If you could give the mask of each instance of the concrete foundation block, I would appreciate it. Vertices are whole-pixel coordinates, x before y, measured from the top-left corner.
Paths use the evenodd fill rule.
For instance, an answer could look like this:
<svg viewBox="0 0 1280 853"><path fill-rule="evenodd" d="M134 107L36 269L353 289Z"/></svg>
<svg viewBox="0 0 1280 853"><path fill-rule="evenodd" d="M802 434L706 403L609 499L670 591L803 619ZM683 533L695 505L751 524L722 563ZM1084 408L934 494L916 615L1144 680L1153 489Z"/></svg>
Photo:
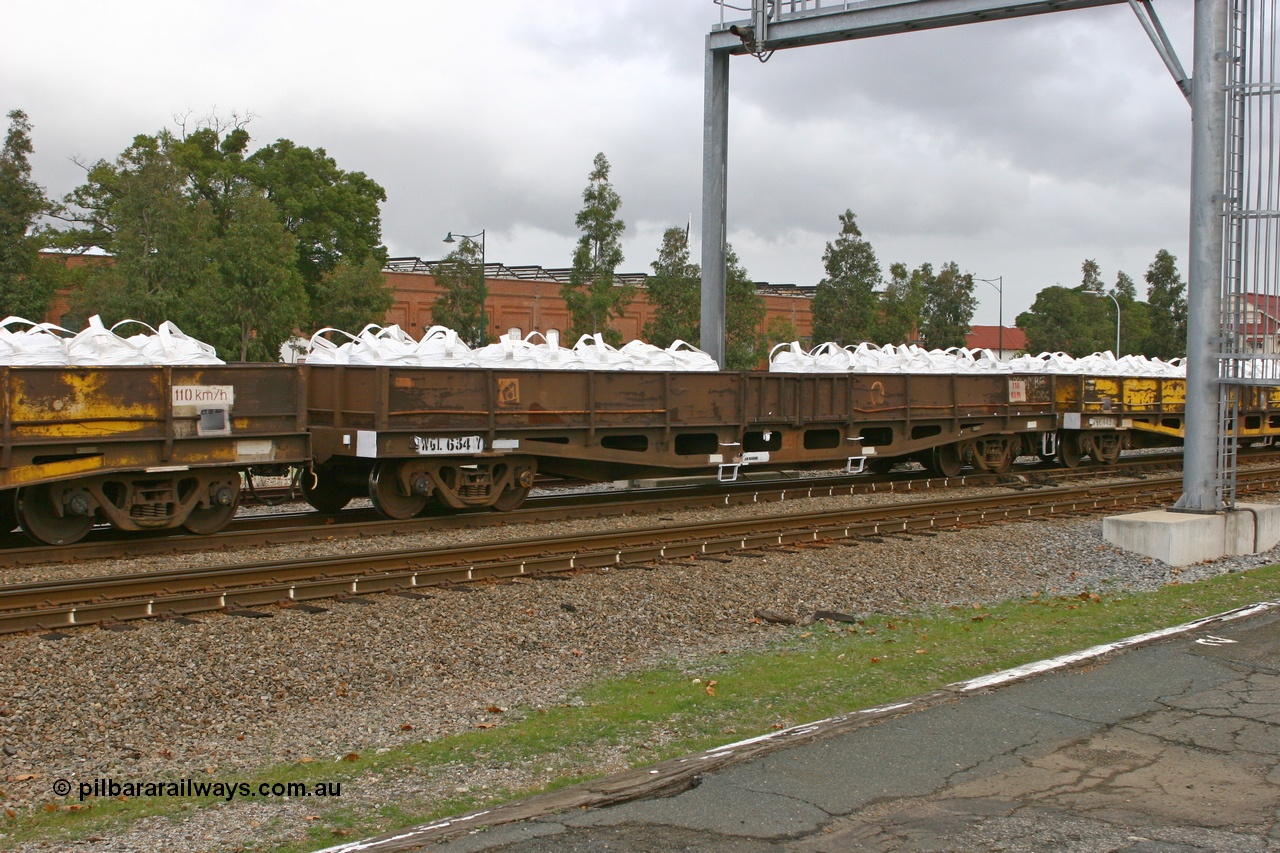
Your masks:
<svg viewBox="0 0 1280 853"><path fill-rule="evenodd" d="M1254 553L1254 545L1256 538L1256 517L1252 512L1238 510L1222 513L1224 521L1224 547L1223 556L1249 554Z"/></svg>
<svg viewBox="0 0 1280 853"><path fill-rule="evenodd" d="M1270 550L1280 544L1280 504L1242 503L1236 503L1237 511L1254 514L1255 520L1255 541L1253 550L1244 553L1259 553Z"/></svg>
<svg viewBox="0 0 1280 853"><path fill-rule="evenodd" d="M1226 556L1260 553L1280 544L1280 505L1262 504L1237 504L1236 511L1208 514L1150 511L1106 518L1103 524L1103 536L1106 541L1123 549L1157 559L1172 566L1182 566Z"/></svg>
<svg viewBox="0 0 1280 853"><path fill-rule="evenodd" d="M1197 514L1162 511L1147 511L1108 518L1103 521L1103 536L1106 541L1123 549L1157 559L1172 566L1181 566L1206 560L1219 558L1225 555L1225 520L1222 514Z"/></svg>

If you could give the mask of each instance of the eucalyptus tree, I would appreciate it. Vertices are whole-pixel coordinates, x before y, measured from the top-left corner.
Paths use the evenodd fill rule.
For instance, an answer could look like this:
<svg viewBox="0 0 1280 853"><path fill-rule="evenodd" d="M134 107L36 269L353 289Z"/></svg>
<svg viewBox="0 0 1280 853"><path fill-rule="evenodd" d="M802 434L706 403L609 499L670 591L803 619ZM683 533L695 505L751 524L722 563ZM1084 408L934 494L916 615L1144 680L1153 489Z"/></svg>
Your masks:
<svg viewBox="0 0 1280 853"><path fill-rule="evenodd" d="M583 206L574 220L581 233L575 248L569 278L560 291L570 313L569 335L572 340L584 334L601 333L609 343L620 342L620 334L611 326L612 320L624 314L633 297L633 287L617 285L615 273L624 259L620 241L626 225L617 215L621 205L621 199L609 180L610 164L603 153L598 153L594 159L587 185L582 194Z"/></svg>
<svg viewBox="0 0 1280 853"><path fill-rule="evenodd" d="M814 339L821 342L834 341L844 345L875 339L881 322L880 299L876 291L881 281L881 268L871 244L863 236L852 210L847 210L838 217L842 228L835 241L827 243L822 257L826 275L817 285L812 304Z"/></svg>
<svg viewBox="0 0 1280 853"><path fill-rule="evenodd" d="M1177 267L1177 259L1166 250L1160 249L1144 275L1148 288L1147 300L1150 307L1150 325L1145 352L1149 356L1167 359L1186 356L1187 318L1186 286Z"/></svg>
<svg viewBox="0 0 1280 853"><path fill-rule="evenodd" d="M657 259L651 265L653 272L646 282L647 301L654 307L654 319L645 325L642 335L647 342L666 348L677 340L696 343L700 336L700 266L691 261L687 231L680 227L671 227L664 232Z"/></svg>
<svg viewBox="0 0 1280 853"><path fill-rule="evenodd" d="M30 157L34 151L31 135L32 125L23 110L13 110L8 113L9 125L0 154L0 312L6 315L16 315L39 321L46 312L59 279L60 267L56 262L42 261L39 254L41 240L37 233L41 217L50 211L51 206L43 190L31 177Z"/></svg>

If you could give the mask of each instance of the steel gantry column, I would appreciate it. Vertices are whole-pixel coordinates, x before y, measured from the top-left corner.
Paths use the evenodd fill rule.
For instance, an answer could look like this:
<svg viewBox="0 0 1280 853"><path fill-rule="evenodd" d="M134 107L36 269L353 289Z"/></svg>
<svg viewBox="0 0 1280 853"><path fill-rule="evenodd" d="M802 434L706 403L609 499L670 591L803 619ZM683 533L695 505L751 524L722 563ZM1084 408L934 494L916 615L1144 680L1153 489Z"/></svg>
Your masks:
<svg viewBox="0 0 1280 853"><path fill-rule="evenodd" d="M1192 512L1216 512L1223 507L1219 485L1218 458L1219 356L1221 352L1226 112L1228 0L1195 0L1192 87L1192 147L1189 260L1188 265L1188 333L1183 493L1174 508Z"/></svg>
<svg viewBox="0 0 1280 853"><path fill-rule="evenodd" d="M700 346L724 369L726 354L725 327L726 307L727 167L729 51L711 49L709 35L705 66L703 183L702 220Z"/></svg>

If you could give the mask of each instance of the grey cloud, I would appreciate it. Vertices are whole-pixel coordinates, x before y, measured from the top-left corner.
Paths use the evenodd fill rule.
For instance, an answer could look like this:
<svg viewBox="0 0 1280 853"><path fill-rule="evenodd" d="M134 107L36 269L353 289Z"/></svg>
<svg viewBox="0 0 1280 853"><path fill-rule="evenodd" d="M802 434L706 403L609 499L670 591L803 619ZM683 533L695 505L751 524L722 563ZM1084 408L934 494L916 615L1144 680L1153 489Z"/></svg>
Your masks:
<svg viewBox="0 0 1280 853"><path fill-rule="evenodd" d="M36 122L36 178L60 195L83 177L67 157L113 158L136 133L155 131L190 105L201 115L214 104L255 111L259 143L283 136L328 150L343 168L364 170L387 189L383 235L394 252L438 256L445 231L486 228L494 260L555 266L566 263L577 235L573 220L594 152L607 153L623 203L628 271L648 268L663 227L700 219L703 42L718 13L711 2L570 0L546 5L506 0L458 5L385 5L347 25L348 8L326 5L293 28L287 4L254 5L257 34L238 36L222 6L197 6L225 44L213 51L201 41L184 42L200 78L152 74L147 87L125 91L108 81L136 77L139 66L105 50L94 54L101 80L77 80L0 62L0 91ZM1185 247L1188 111L1127 8L1123 6L777 53L766 66L741 56L732 59L729 224L735 246L753 275L808 284L820 278L822 246L835 235L837 213L852 207L885 262L955 261L976 272L1009 276L1008 309L1021 289L1077 279L1080 259L1097 256L1111 277L1118 266L1138 278L1156 249ZM172 18L158 11L132 42L116 28L120 57L178 37ZM343 90L308 84L307 63L340 64L353 85ZM1160 8L1175 38L1186 44L1186 14ZM310 47L295 56L284 32ZM0 55L14 36L0 33ZM259 52L275 42L279 55Z"/></svg>

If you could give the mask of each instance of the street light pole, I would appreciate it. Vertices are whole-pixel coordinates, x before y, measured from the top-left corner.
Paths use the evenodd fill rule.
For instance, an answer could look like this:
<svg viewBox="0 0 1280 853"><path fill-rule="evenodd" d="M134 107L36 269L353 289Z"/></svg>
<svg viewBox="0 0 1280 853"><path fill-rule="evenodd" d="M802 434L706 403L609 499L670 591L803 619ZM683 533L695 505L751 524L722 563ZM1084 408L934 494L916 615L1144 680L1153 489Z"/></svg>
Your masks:
<svg viewBox="0 0 1280 853"><path fill-rule="evenodd" d="M473 240L478 237L481 245L480 307L480 325L482 338L480 345L487 343L489 335L488 330L486 312L487 293L485 273L486 248L485 244L486 232L483 228L478 234L469 235L459 234L455 236L467 240ZM454 234L450 230L443 242L451 244L457 241Z"/></svg>
<svg viewBox="0 0 1280 853"><path fill-rule="evenodd" d="M1116 311L1116 340L1114 353L1117 360L1120 356L1121 328L1121 308L1119 303L1114 294L1109 292L1103 293L1096 291L1089 290L1085 292L1098 297L1106 296L1110 298L1115 305Z"/></svg>
<svg viewBox="0 0 1280 853"><path fill-rule="evenodd" d="M975 281L979 281L987 283L997 288L999 296L998 301L998 357L1004 359L1003 340L1003 296L1002 275L992 279L975 279Z"/></svg>

